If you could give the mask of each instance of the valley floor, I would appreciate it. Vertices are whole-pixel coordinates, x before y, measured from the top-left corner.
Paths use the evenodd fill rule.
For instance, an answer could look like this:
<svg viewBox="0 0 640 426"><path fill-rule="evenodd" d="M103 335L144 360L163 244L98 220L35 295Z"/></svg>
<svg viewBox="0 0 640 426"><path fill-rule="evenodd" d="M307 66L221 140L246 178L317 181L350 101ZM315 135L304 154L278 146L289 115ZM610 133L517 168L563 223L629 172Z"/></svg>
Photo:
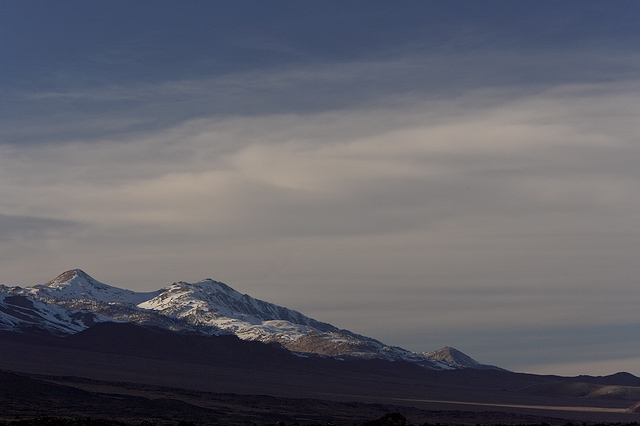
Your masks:
<svg viewBox="0 0 640 426"><path fill-rule="evenodd" d="M19 336L0 335L0 405L0 421L49 416L76 418L98 418L135 425L145 421L161 425L174 425L181 420L199 425L268 425L279 421L289 424L313 424L358 425L392 412L400 412L412 425L433 424L469 425L516 424L617 423L628 424L640 421L640 414L626 411L635 401L635 387L628 386L630 398L590 398L551 394L559 389L555 384L560 378L481 370L431 371L410 364L375 361L345 361L301 358L269 348L228 340L215 341L215 347L199 351L165 352L132 342L120 347L95 345L88 341L72 344L67 340L23 338Z"/></svg>
<svg viewBox="0 0 640 426"><path fill-rule="evenodd" d="M344 402L309 398L290 398L255 395L224 394L120 382L107 382L67 377L34 376L30 377L20 375L13 381L14 395L9 392L0 392L0 421L8 422L13 420L49 417L62 418L91 418L128 424L138 424L145 422L161 425L173 425L180 422L201 425L266 425L281 422L286 424L359 425L394 412L401 413L407 420L407 424L475 425L482 424L537 424L564 425L567 420L543 414L530 414L492 410L469 411L456 409L423 409L404 403L370 403L355 401ZM28 398L37 396L37 400L20 399L21 394L28 394ZM0 375L3 385L8 385L5 373Z"/></svg>

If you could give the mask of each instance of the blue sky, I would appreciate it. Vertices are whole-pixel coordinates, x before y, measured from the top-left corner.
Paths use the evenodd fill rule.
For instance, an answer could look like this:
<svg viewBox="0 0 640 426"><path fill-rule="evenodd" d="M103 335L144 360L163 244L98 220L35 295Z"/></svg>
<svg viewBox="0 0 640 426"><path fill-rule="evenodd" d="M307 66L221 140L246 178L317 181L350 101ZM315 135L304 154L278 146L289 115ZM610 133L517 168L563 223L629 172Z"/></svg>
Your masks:
<svg viewBox="0 0 640 426"><path fill-rule="evenodd" d="M314 318L418 352L451 345L480 360L518 371L565 374L609 374L624 370L640 376L640 287L639 101L640 89L640 5L636 2L466 1L344 2L1 1L0 5L0 281L8 286L44 283L66 269L81 268L105 284L147 291L181 280L219 279L244 293L302 311Z"/></svg>

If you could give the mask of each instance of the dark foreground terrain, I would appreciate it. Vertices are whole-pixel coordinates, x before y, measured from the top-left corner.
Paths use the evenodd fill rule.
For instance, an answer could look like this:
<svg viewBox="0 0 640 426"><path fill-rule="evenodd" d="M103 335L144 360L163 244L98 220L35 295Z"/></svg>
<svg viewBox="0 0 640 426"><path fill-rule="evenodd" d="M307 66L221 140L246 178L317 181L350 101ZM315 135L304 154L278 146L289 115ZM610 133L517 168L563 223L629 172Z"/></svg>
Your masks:
<svg viewBox="0 0 640 426"><path fill-rule="evenodd" d="M279 422L287 424L324 424L347 425L362 424L393 412L401 413L407 420L407 424L439 423L444 424L492 424L498 422L512 424L535 423L564 424L563 420L543 415L521 414L496 411L427 410L401 404L368 403L355 401L345 402L305 398L287 398L262 395L244 395L215 393L173 388L57 377L41 377L37 379L0 371L2 387L0 394L0 419L5 421L52 417L59 419L76 419L89 418L135 425L143 422L164 425L172 425L180 422L211 425L274 424Z"/></svg>
<svg viewBox="0 0 640 426"><path fill-rule="evenodd" d="M640 378L624 373L605 377L585 377L568 378L482 370L430 371L407 363L373 360L305 358L291 354L278 346L242 341L234 337L212 337L188 336L125 324L103 324L65 338L5 333L0 334L0 421L20 426L100 426L72 422L100 421L133 425L176 425L180 422L198 425L311 424L360 425L398 412L400 417L387 417L376 424L452 424L458 425L525 424L609 423L634 424L640 417L631 407L640 400Z"/></svg>

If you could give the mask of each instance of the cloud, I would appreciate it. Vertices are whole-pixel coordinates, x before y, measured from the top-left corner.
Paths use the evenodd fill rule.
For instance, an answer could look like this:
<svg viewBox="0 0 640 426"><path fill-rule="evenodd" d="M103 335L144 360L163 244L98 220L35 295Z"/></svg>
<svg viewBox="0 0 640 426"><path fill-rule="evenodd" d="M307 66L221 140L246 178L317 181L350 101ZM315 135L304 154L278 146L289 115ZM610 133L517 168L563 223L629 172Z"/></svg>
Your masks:
<svg viewBox="0 0 640 426"><path fill-rule="evenodd" d="M155 131L168 130L193 119L217 117L224 119L236 116L303 115L358 109L385 108L405 108L405 104L431 100L469 99L468 94L485 89L491 92L489 99L475 98L476 107L490 102L503 101L513 95L535 94L559 86L572 85L595 86L604 82L634 80L639 62L637 53L621 53L613 49L561 49L544 51L497 48L450 50L408 43L405 48L366 57L344 58L340 61L312 62L287 62L271 67L251 67L234 72L215 72L215 66L208 73L191 75L178 74L165 76L161 79L123 79L119 81L102 81L97 85L87 80L88 70L82 67L71 67L60 74L57 85L29 85L4 88L1 102L6 103L6 112L0 120L0 144L16 143L25 144L113 139L126 139Z"/></svg>
<svg viewBox="0 0 640 426"><path fill-rule="evenodd" d="M78 230L82 228L81 224L69 221L39 217L10 215L0 214L0 244L12 243L11 244L21 243L44 242L57 239L63 239L72 237Z"/></svg>
<svg viewBox="0 0 640 426"><path fill-rule="evenodd" d="M622 241L633 220L636 147L633 138L638 129L633 118L634 84L563 86L537 94L505 95L504 91L482 90L452 99L406 103L402 108L361 108L332 112L201 118L185 122L168 129L133 135L124 140L77 141L39 146L4 146L2 158L5 181L3 196L22 208L20 214L34 215L47 210L53 218L95 223L115 231L153 229L154 239L173 236L172 230L202 235L202 228L212 238L240 235L254 239L356 236L393 236L414 245L406 234L418 233L425 246L449 253L484 274L496 266L497 257L504 255L521 267L527 267L526 256L535 255L537 261L554 262L540 254L556 244L566 253L585 253L592 244L603 244L602 233ZM528 249L517 259L513 246Z"/></svg>

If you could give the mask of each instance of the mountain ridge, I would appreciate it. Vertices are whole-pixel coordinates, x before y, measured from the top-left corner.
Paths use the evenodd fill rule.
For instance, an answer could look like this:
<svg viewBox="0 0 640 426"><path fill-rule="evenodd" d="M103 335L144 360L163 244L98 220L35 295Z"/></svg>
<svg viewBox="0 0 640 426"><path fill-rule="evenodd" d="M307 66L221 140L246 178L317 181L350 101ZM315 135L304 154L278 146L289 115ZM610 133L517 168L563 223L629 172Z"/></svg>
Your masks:
<svg viewBox="0 0 640 426"><path fill-rule="evenodd" d="M31 332L35 330L60 335L75 334L101 322L128 322L144 326L151 326L182 333L209 335L232 334L243 340L251 340L266 343L277 343L292 352L307 356L324 356L333 357L350 356L368 359L378 358L393 361L408 361L428 369L441 370L466 368L483 369L501 369L497 367L479 363L461 352L449 347L432 352L416 353L394 346L387 345L375 339L357 334L311 318L299 312L242 294L226 284L208 278L195 283L179 281L153 292L137 292L107 285L93 278L81 269L72 269L61 274L47 283L23 288L0 285L0 330Z"/></svg>

